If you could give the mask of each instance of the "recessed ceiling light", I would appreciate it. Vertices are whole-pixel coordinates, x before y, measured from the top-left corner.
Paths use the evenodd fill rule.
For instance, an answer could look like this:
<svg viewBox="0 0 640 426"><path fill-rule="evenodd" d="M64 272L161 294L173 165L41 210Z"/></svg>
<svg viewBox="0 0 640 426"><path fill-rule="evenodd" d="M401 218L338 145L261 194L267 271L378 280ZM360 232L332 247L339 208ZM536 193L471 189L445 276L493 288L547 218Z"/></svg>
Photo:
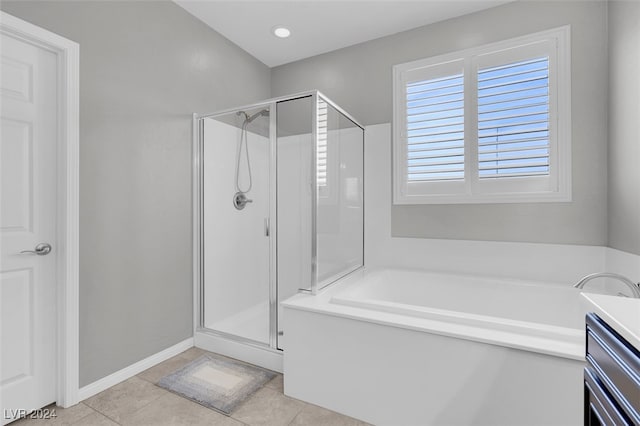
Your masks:
<svg viewBox="0 0 640 426"><path fill-rule="evenodd" d="M290 36L291 33L289 29L283 26L277 26L272 29L273 33L276 37L282 38L286 38Z"/></svg>

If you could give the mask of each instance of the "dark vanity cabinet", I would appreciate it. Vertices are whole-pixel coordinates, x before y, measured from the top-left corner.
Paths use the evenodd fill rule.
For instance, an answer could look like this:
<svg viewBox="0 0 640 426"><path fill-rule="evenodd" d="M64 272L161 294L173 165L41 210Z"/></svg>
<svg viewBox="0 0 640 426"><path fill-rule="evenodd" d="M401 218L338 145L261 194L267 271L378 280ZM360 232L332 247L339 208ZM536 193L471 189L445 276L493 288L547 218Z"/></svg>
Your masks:
<svg viewBox="0 0 640 426"><path fill-rule="evenodd" d="M635 348L600 318L594 314L588 314L586 318L586 358L587 364L584 371L584 425L640 425L640 351Z"/></svg>

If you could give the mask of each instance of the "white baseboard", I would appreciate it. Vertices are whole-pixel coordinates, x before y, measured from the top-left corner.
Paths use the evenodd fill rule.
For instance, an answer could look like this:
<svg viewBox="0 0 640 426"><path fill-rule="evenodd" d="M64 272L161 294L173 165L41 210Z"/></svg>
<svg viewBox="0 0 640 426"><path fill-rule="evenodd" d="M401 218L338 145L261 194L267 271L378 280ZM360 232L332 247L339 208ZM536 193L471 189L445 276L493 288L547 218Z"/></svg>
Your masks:
<svg viewBox="0 0 640 426"><path fill-rule="evenodd" d="M82 401L95 395L113 386L134 376L139 373L160 363L194 346L194 338L192 337L179 343L120 370L79 389L79 400Z"/></svg>

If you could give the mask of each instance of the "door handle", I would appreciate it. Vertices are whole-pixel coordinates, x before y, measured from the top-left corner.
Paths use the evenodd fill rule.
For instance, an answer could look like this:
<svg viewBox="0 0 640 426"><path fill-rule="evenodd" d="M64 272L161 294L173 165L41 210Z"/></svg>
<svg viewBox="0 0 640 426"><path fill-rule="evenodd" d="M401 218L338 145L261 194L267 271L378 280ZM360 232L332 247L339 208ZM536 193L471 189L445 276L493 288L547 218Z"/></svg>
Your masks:
<svg viewBox="0 0 640 426"><path fill-rule="evenodd" d="M39 243L35 248L35 250L24 250L19 253L29 253L38 255L42 256L46 255L50 253L52 249L51 245L48 243Z"/></svg>

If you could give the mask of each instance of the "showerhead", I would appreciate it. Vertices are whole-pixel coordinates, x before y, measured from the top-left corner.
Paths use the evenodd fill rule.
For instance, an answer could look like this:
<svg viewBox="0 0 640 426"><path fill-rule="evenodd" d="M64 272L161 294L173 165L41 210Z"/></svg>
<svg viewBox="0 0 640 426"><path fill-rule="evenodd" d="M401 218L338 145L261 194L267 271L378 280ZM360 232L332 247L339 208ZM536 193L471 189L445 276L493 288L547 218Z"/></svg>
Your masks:
<svg viewBox="0 0 640 426"><path fill-rule="evenodd" d="M250 116L244 111L240 111L236 114L239 115L244 115L245 117L245 124L249 124L250 123L258 117L261 116L268 116L269 114L269 110L265 109L262 110Z"/></svg>

